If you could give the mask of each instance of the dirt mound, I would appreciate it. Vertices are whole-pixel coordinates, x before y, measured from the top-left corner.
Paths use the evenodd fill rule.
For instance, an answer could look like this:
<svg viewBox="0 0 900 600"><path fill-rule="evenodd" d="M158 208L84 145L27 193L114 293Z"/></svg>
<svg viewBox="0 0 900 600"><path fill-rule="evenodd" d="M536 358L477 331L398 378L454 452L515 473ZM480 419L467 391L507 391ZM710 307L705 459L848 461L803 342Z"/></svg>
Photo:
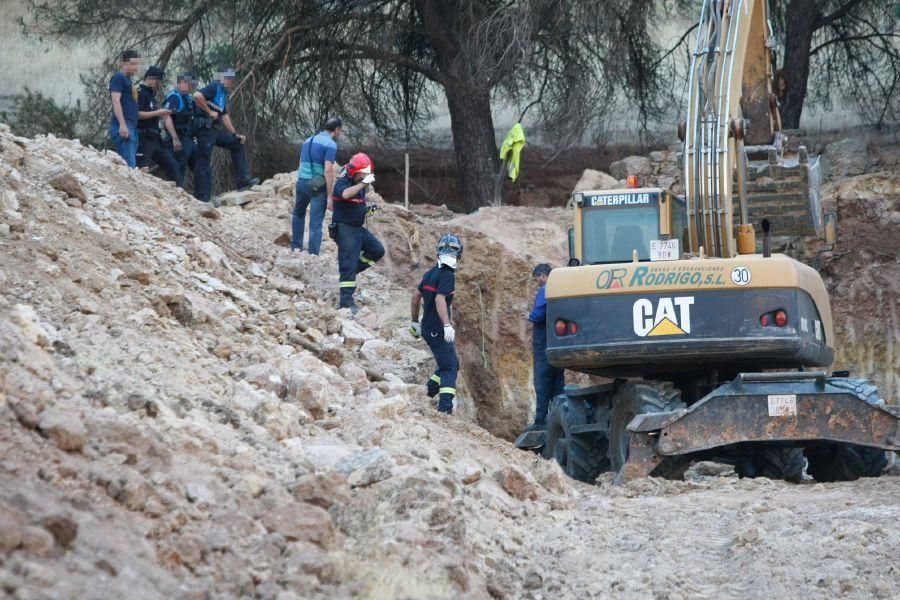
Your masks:
<svg viewBox="0 0 900 600"><path fill-rule="evenodd" d="M898 476L847 484L788 486L766 480L742 482L719 470L684 483L639 482L622 489L583 486L566 479L555 465L516 450L477 424L511 432L520 407L529 404L527 330L518 315L530 304L529 266L542 258L558 263L564 249L553 236L565 228L563 212L504 211L457 219L440 209L387 207L372 224L390 250L383 264L361 276L361 311L355 319L334 309L337 293L334 245L326 241L322 257L296 256L272 242L288 229L292 176L278 176L242 197L242 205L213 210L164 182L126 168L118 158L66 140L16 138L0 125L0 454L0 590L13 597L184 598L488 597L748 595L761 588L774 594L890 597L898 574L887 558L900 551ZM459 416L437 414L419 385L432 366L427 350L407 334L409 288L428 264L436 235L458 226L467 240L459 294L464 380Z"/></svg>
<svg viewBox="0 0 900 600"><path fill-rule="evenodd" d="M900 174L884 171L844 179L828 184L823 191L830 210L836 210L838 218L838 241L834 248L818 251L812 258L817 261L828 286L835 318L837 345L835 368L846 369L872 379L887 403L900 404L900 234Z"/></svg>

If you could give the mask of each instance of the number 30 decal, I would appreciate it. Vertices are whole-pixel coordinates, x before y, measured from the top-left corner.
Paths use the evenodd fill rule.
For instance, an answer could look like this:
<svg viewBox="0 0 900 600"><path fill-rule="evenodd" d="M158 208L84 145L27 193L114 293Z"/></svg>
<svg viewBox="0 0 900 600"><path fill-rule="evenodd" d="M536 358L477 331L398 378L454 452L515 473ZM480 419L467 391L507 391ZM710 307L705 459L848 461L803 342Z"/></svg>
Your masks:
<svg viewBox="0 0 900 600"><path fill-rule="evenodd" d="M749 284L752 277L749 268L742 266L737 266L731 272L731 279L734 284L741 286Z"/></svg>

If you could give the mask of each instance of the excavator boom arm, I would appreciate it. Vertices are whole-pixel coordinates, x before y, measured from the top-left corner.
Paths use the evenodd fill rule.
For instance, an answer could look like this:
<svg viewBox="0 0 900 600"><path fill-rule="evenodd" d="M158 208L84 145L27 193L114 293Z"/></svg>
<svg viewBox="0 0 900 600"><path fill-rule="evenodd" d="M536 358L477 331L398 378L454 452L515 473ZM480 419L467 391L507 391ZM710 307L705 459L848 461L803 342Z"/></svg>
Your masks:
<svg viewBox="0 0 900 600"><path fill-rule="evenodd" d="M701 245L710 256L731 257L738 252L753 251L752 229L749 225L746 188L746 157L743 146L746 135L756 143L771 143L780 127L777 110L771 90L772 70L767 5L765 0L704 0L690 71L688 104L684 144L684 171L689 220L688 226L690 251L698 252ZM739 248L735 248L732 218L733 178L736 167L737 171L737 196L740 204L741 226L738 234L751 237L739 240ZM745 110L752 118L752 127L748 128L744 118Z"/></svg>

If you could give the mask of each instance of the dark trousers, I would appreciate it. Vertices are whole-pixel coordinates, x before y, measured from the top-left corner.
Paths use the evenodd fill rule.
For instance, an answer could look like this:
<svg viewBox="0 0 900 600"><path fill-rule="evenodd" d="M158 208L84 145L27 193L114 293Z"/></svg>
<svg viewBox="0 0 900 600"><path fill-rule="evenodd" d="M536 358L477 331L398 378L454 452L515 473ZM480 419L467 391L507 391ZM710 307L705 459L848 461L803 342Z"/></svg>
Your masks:
<svg viewBox="0 0 900 600"><path fill-rule="evenodd" d="M535 423L545 424L550 403L553 398L563 392L565 384L564 373L563 369L551 365L546 355L546 345L533 345L534 385L536 397Z"/></svg>
<svg viewBox="0 0 900 600"><path fill-rule="evenodd" d="M178 163L163 143L161 136L155 131L146 132L139 129L138 134L139 141L135 164L140 168L148 166L151 160L162 168L169 180L175 181L178 187L183 187L183 175Z"/></svg>
<svg viewBox="0 0 900 600"><path fill-rule="evenodd" d="M339 270L340 308L347 308L355 306L353 295L356 290L356 278L357 274L367 269L383 257L385 250L380 241L364 227L358 227L342 223L337 223L337 235Z"/></svg>
<svg viewBox="0 0 900 600"><path fill-rule="evenodd" d="M247 182L250 178L244 147L234 135L215 128L201 128L196 133L196 146L194 180L194 196L199 200L208 202L211 196L212 188L212 176L211 163L214 147L224 148L230 151L236 187L241 187L242 183Z"/></svg>
<svg viewBox="0 0 900 600"><path fill-rule="evenodd" d="M174 157L179 166L183 180L189 170L194 171L194 160L197 147L194 140L187 131L178 131L179 139L183 148L179 151L175 151L171 139L167 140L167 147L171 150Z"/></svg>
<svg viewBox="0 0 900 600"><path fill-rule="evenodd" d="M443 332L423 332L423 336L432 352L437 364L437 368L427 384L428 396L433 397L439 393L438 411L451 414L453 409L453 400L456 395L456 382L459 365L454 343L446 342L443 337Z"/></svg>
<svg viewBox="0 0 900 600"><path fill-rule="evenodd" d="M308 250L310 254L319 255L323 235L322 228L326 210L326 188L324 187L318 192L314 192L310 189L309 180L298 179L295 190L295 205L292 215L292 236L291 247L302 250L307 208L310 208L310 218Z"/></svg>

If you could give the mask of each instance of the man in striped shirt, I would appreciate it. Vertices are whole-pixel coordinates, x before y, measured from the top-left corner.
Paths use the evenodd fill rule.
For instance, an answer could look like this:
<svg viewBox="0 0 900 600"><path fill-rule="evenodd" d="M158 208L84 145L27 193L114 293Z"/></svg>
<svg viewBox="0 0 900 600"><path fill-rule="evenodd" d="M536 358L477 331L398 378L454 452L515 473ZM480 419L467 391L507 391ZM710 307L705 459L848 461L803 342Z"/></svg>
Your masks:
<svg viewBox="0 0 900 600"><path fill-rule="evenodd" d="M315 256L319 254L323 235L322 226L326 210L326 200L331 198L335 180L333 167L336 159L337 147L336 141L341 134L342 122L340 118L331 117L325 123L321 132L306 139L301 147L301 155L295 192L295 205L292 215L292 231L291 246L293 251L302 251L307 208L310 212L308 251Z"/></svg>

